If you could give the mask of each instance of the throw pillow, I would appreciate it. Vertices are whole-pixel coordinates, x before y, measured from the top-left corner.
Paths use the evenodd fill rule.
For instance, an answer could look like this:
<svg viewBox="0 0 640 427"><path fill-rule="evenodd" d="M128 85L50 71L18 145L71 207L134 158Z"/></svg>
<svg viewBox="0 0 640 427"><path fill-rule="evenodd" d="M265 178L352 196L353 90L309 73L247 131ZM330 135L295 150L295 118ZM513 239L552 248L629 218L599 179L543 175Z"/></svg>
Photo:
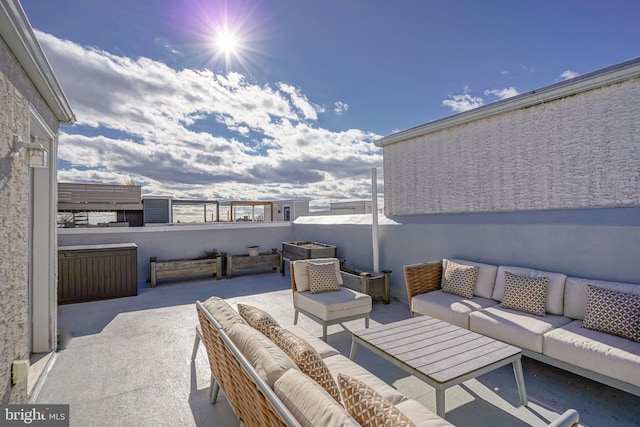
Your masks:
<svg viewBox="0 0 640 427"><path fill-rule="evenodd" d="M377 392L361 381L343 374L338 374L338 380L339 384L344 406L348 413L362 426L372 427L385 426L416 426L390 402Z"/></svg>
<svg viewBox="0 0 640 427"><path fill-rule="evenodd" d="M262 333L271 339L273 329L280 326L276 320L266 312L253 306L242 304L237 304L239 314L250 326Z"/></svg>
<svg viewBox="0 0 640 427"><path fill-rule="evenodd" d="M546 312L546 298L547 288L549 281L549 277L540 277L536 278L516 275L505 270L505 287L504 296L500 306L540 316L545 316Z"/></svg>
<svg viewBox="0 0 640 427"><path fill-rule="evenodd" d="M317 293L340 290L340 285L336 276L335 267L333 263L322 263L308 262L309 281L310 293Z"/></svg>
<svg viewBox="0 0 640 427"><path fill-rule="evenodd" d="M328 368L320 356L310 344L303 339L282 328L279 327L274 329L271 340L279 347L294 361L300 370L320 385L338 402L340 402L340 392Z"/></svg>
<svg viewBox="0 0 640 427"><path fill-rule="evenodd" d="M640 343L640 295L621 292L603 288L588 284L587 287L587 303L582 327L608 333L626 338Z"/></svg>
<svg viewBox="0 0 640 427"><path fill-rule="evenodd" d="M478 266L467 265L459 264L453 261L449 260L444 273L444 282L442 290L445 292L461 296L467 298L472 298L479 270Z"/></svg>

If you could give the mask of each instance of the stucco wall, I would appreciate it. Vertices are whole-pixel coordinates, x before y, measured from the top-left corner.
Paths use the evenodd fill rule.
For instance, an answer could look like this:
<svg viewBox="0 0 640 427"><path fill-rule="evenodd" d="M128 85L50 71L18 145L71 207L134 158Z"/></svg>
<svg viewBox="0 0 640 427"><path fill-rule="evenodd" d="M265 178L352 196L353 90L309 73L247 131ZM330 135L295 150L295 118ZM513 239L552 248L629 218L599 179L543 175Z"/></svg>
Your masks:
<svg viewBox="0 0 640 427"><path fill-rule="evenodd" d="M30 213L31 169L26 165L24 152L20 158L12 152L11 143L14 133L19 135L28 142L30 135L30 105L34 107L53 132L57 132L58 122L4 41L0 38L0 232L4 244L0 246L0 339L0 402L25 403L28 399L26 381L11 387L11 363L17 359L28 359L30 354L29 272L30 252L30 230L31 222Z"/></svg>
<svg viewBox="0 0 640 427"><path fill-rule="evenodd" d="M445 129L410 140L389 145L384 147L385 213L390 216L441 213L484 212L584 208L640 205L640 78L630 80L539 105L493 116Z"/></svg>

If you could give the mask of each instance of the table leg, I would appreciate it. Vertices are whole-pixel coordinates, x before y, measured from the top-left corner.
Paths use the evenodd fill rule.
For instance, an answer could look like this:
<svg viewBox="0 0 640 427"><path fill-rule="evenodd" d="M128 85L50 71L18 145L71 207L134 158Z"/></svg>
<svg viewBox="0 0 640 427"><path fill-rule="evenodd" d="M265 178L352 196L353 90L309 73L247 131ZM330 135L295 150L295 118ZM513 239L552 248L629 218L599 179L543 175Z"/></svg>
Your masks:
<svg viewBox="0 0 640 427"><path fill-rule="evenodd" d="M516 359L518 360L513 361L513 367L517 385L521 400L521 402L525 407L528 404L524 379L522 368L521 359Z"/></svg>
<svg viewBox="0 0 640 427"><path fill-rule="evenodd" d="M445 389L437 389L435 390L436 396L436 414L441 417L445 419Z"/></svg>
<svg viewBox="0 0 640 427"><path fill-rule="evenodd" d="M356 356L358 349L358 343L352 340L352 342L350 352L350 357L349 355L350 360L355 361Z"/></svg>

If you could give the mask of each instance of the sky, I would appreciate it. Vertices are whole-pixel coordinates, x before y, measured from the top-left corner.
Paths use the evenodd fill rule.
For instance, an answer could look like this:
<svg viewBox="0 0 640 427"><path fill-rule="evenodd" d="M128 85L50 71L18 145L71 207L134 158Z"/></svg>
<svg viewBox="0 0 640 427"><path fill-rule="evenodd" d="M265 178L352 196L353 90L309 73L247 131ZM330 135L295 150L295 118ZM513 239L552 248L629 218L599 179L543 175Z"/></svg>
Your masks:
<svg viewBox="0 0 640 427"><path fill-rule="evenodd" d="M371 199L371 168L378 168L378 193L383 195L382 151L373 142L393 133L552 84L640 56L640 3L636 0L481 0L322 0L226 0L21 0L22 6L76 116L76 123L59 130L58 182L125 184L131 181L142 186L143 195L224 201L310 199L312 210L325 209L332 202Z"/></svg>

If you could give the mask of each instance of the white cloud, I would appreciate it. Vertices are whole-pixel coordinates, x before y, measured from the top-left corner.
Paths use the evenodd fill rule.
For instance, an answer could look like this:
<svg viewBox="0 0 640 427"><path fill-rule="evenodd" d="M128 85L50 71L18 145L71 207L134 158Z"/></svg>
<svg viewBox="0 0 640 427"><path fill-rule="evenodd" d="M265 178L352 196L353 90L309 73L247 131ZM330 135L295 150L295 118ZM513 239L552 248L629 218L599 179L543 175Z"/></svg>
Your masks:
<svg viewBox="0 0 640 427"><path fill-rule="evenodd" d="M309 100L300 88L283 82L274 85L249 82L241 73L217 74L209 70L187 69L176 70L160 62L147 58L134 59L79 45L41 32L36 32L77 117L76 126L63 128L59 139L60 181L121 183L130 177L143 186L143 192L183 197L187 195L221 200L313 197L313 203L322 203L341 198L359 199L368 186L370 167L381 167L382 153L372 142L381 136L355 128L339 132L319 127L316 120L323 109Z"/></svg>
<svg viewBox="0 0 640 427"><path fill-rule="evenodd" d="M479 97L475 97L471 96L468 92L469 88L465 86L463 94L457 95L450 95L450 99L443 100L441 105L451 108L455 112L462 112L470 110L484 105L483 99Z"/></svg>
<svg viewBox="0 0 640 427"><path fill-rule="evenodd" d="M338 101L334 103L334 112L339 115L341 115L347 112L349 108L349 105L343 102L339 101Z"/></svg>
<svg viewBox="0 0 640 427"><path fill-rule="evenodd" d="M519 93L515 87L511 87L502 89L485 90L484 94L487 95L494 95L496 96L500 99L504 99L519 95Z"/></svg>
<svg viewBox="0 0 640 427"><path fill-rule="evenodd" d="M574 78L580 75L578 72L571 70L566 70L562 72L560 76L562 80L566 80Z"/></svg>

